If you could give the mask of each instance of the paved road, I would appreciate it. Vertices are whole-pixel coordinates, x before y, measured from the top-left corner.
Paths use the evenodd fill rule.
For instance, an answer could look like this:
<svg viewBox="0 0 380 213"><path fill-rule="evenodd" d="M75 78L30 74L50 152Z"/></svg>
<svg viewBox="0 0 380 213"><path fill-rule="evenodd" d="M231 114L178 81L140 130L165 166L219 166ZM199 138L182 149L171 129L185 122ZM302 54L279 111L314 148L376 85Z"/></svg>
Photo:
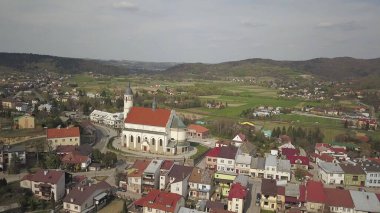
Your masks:
<svg viewBox="0 0 380 213"><path fill-rule="evenodd" d="M256 205L256 199L257 193L261 193L261 179L256 179L250 178L249 181L249 192L248 197L245 203L245 204L244 212L255 213L260 213L260 206L258 205Z"/></svg>
<svg viewBox="0 0 380 213"><path fill-rule="evenodd" d="M336 117L323 116L311 114L297 111L293 111L290 113L294 114L306 116L313 117L317 117L330 119L337 120L342 120L342 118Z"/></svg>
<svg viewBox="0 0 380 213"><path fill-rule="evenodd" d="M93 147L100 150L103 154L104 153L107 151L107 144L110 138L117 136L117 131L116 131L113 129L109 128L96 124L94 124L97 130L97 134L96 143Z"/></svg>

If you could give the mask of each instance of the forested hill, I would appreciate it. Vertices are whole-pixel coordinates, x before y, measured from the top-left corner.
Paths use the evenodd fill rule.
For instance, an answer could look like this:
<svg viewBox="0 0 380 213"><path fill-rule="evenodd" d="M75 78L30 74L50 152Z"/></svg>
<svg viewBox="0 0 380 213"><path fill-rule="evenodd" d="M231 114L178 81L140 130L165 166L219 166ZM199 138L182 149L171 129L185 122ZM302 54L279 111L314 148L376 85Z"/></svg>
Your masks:
<svg viewBox="0 0 380 213"><path fill-rule="evenodd" d="M254 76L258 77L262 76L283 77L288 77L293 75L310 74L324 79L341 80L356 78L364 78L372 76L380 76L380 58L374 59L358 59L346 57L342 57L338 58L319 58L303 61L278 61L267 59L250 59L239 61L226 62L217 64L187 63L174 66L166 70L167 73L173 76L179 76L183 78L188 77L195 77L208 78L233 76L234 77Z"/></svg>

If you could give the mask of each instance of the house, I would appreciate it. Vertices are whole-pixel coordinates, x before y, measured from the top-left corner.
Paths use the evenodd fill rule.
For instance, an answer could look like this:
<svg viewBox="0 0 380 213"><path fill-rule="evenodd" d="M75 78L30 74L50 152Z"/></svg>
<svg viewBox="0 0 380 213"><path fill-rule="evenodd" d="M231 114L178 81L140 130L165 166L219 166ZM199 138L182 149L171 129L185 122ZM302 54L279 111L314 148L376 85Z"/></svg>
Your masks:
<svg viewBox="0 0 380 213"><path fill-rule="evenodd" d="M156 190L151 190L146 196L139 199L134 202L135 207L138 209L142 209L143 213L157 212L178 213L180 208L185 206L185 201L183 197L175 193L167 192Z"/></svg>
<svg viewBox="0 0 380 213"><path fill-rule="evenodd" d="M170 191L171 193L175 193L180 195L184 197L187 197L188 193L188 180L193 169L193 167L174 164L172 168L168 174Z"/></svg>
<svg viewBox="0 0 380 213"><path fill-rule="evenodd" d="M164 160L164 161L161 166L160 171L159 188L160 190L164 190L169 182L168 174L172 168L174 164L174 161L170 160Z"/></svg>
<svg viewBox="0 0 380 213"><path fill-rule="evenodd" d="M373 161L367 160L363 160L365 161L361 161L359 164L362 168L366 174L366 179L365 186L368 187L380 187L380 164L377 163Z"/></svg>
<svg viewBox="0 0 380 213"><path fill-rule="evenodd" d="M188 152L190 144L187 140L186 127L180 117L176 115L175 110L162 109L158 109L154 98L151 108L139 107L133 107L133 93L129 84L124 95L124 127L122 131L121 138L122 149L138 151L164 155L174 155Z"/></svg>
<svg viewBox="0 0 380 213"><path fill-rule="evenodd" d="M150 163L150 160L136 160L132 166L127 171L127 189L129 192L136 193L142 193L142 176L144 171Z"/></svg>
<svg viewBox="0 0 380 213"><path fill-rule="evenodd" d="M318 166L318 172L319 177L324 183L329 184L344 184L344 172L339 164L335 163L327 162L320 162Z"/></svg>
<svg viewBox="0 0 380 213"><path fill-rule="evenodd" d="M91 158L88 156L79 154L79 153L74 152L66 155L61 159L61 163L67 167L68 168L72 168L72 169L77 171L82 170L86 170L87 168L91 163Z"/></svg>
<svg viewBox="0 0 380 213"><path fill-rule="evenodd" d="M342 212L353 213L355 212L354 205L353 201L351 197L350 191L342 189L330 188L324 188L324 192L326 196L326 206L329 210L329 212L333 212L340 213Z"/></svg>
<svg viewBox="0 0 380 213"><path fill-rule="evenodd" d="M211 149L207 152L206 156L206 167L212 170L216 170L217 168L217 158L220 152L221 147L215 147Z"/></svg>
<svg viewBox="0 0 380 213"><path fill-rule="evenodd" d="M220 202L207 200L205 206L205 211L208 212L215 212L219 210L224 210L224 206L226 205Z"/></svg>
<svg viewBox="0 0 380 213"><path fill-rule="evenodd" d="M223 147L225 146L221 147L220 146L220 151L217 157L217 171L228 172L235 172L235 159L237 154L240 154L240 150L236 147L232 146Z"/></svg>
<svg viewBox="0 0 380 213"><path fill-rule="evenodd" d="M39 170L34 174L29 174L23 177L20 183L20 187L24 188L31 189L34 195L41 199L48 200L53 199L57 201L62 199L65 193L65 172L57 170Z"/></svg>
<svg viewBox="0 0 380 213"><path fill-rule="evenodd" d="M237 134L232 140L231 145L238 147L240 147L243 143L247 143L248 141L245 135L241 133Z"/></svg>
<svg viewBox="0 0 380 213"><path fill-rule="evenodd" d="M262 179L261 190L261 195L260 204L261 210L277 211L277 191L276 180L270 179Z"/></svg>
<svg viewBox="0 0 380 213"><path fill-rule="evenodd" d="M85 212L98 211L107 204L107 201L111 195L111 186L104 181L102 181L96 184L83 185L75 187L71 189L68 189L68 193L63 200L63 208L65 212L75 213L78 212Z"/></svg>
<svg viewBox="0 0 380 213"><path fill-rule="evenodd" d="M285 188L284 194L285 196L285 205L289 207L295 207L302 206L306 201L306 189L305 185L301 184L287 183L284 188Z"/></svg>
<svg viewBox="0 0 380 213"><path fill-rule="evenodd" d="M309 158L305 156L287 156L287 158L290 162L291 166L291 169L301 169L308 170L309 164Z"/></svg>
<svg viewBox="0 0 380 213"><path fill-rule="evenodd" d="M206 128L200 125L192 124L190 124L187 128L187 135L189 138L202 139L208 138L209 134L209 129Z"/></svg>
<svg viewBox="0 0 380 213"><path fill-rule="evenodd" d="M192 171L188 181L189 183L189 199L199 200L209 200L215 189L214 186L213 182L213 178L214 172L210 170L206 169L202 169L195 167L194 167Z"/></svg>
<svg viewBox="0 0 380 213"><path fill-rule="evenodd" d="M16 103L16 101L11 99L3 99L2 101L2 105L3 109L15 109Z"/></svg>
<svg viewBox="0 0 380 213"><path fill-rule="evenodd" d="M281 155L284 156L285 156L285 158L289 157L290 156L295 156L300 154L300 151L298 149L292 148L283 148L279 150Z"/></svg>
<svg viewBox="0 0 380 213"><path fill-rule="evenodd" d="M240 183L233 183L231 186L228 196L228 210L234 212L239 213L243 213L245 200L247 197L248 193L248 189L246 185L245 186Z"/></svg>
<svg viewBox="0 0 380 213"><path fill-rule="evenodd" d="M79 127L73 127L69 128L61 128L47 129L47 141L51 149L54 150L60 145L80 145L80 134Z"/></svg>
<svg viewBox="0 0 380 213"><path fill-rule="evenodd" d="M252 158L252 160L250 168L250 176L253 177L264 178L265 174L265 158L257 157L259 158Z"/></svg>
<svg viewBox="0 0 380 213"><path fill-rule="evenodd" d="M345 164L341 163L340 166L342 169L344 173L344 183L345 185L354 186L364 186L365 184L366 178L366 174L363 170L359 165Z"/></svg>
<svg viewBox="0 0 380 213"><path fill-rule="evenodd" d="M123 112L113 113L111 113L103 111L98 110L94 110L90 115L90 120L95 123L103 124L110 127L114 128L119 129L123 127L123 122L124 116Z"/></svg>
<svg viewBox="0 0 380 213"><path fill-rule="evenodd" d="M25 163L26 165L26 153L25 146L23 145L5 145L1 143L0 144L0 169L4 171L11 161L13 156L17 156L20 161L20 164L24 165Z"/></svg>
<svg viewBox="0 0 380 213"><path fill-rule="evenodd" d="M317 165L321 162L339 163L339 161L333 157L325 153L324 153L320 155L318 155L316 156L316 160L315 160Z"/></svg>
<svg viewBox="0 0 380 213"><path fill-rule="evenodd" d="M380 202L378 198L375 193L359 191L350 190L351 197L355 207L355 212L359 213L368 212L380 212Z"/></svg>
<svg viewBox="0 0 380 213"><path fill-rule="evenodd" d="M42 111L51 112L52 106L51 104L42 104L38 106L38 111Z"/></svg>
<svg viewBox="0 0 380 213"><path fill-rule="evenodd" d="M278 147L278 149L280 152L281 154L282 150L283 149L296 149L295 146L290 143L285 143L281 145Z"/></svg>
<svg viewBox="0 0 380 213"><path fill-rule="evenodd" d="M14 118L14 125L16 129L31 129L35 128L35 118L32 116L28 114L25 114L25 115Z"/></svg>
<svg viewBox="0 0 380 213"><path fill-rule="evenodd" d="M238 148L240 149L242 154L253 156L255 156L256 152L256 149L254 145L252 144L254 143L246 142L248 143L244 143Z"/></svg>
<svg viewBox="0 0 380 213"><path fill-rule="evenodd" d="M233 142L229 141L220 140L215 143L215 147L232 146L231 145L233 144L231 143Z"/></svg>
<svg viewBox="0 0 380 213"><path fill-rule="evenodd" d="M290 181L291 168L290 161L288 160L277 159L276 156L270 155L268 155L265 160L265 170L264 177L268 179L285 180Z"/></svg>
<svg viewBox="0 0 380 213"><path fill-rule="evenodd" d="M326 197L323 186L322 182L320 182L309 180L306 184L306 206L307 212L323 212L325 207Z"/></svg>
<svg viewBox="0 0 380 213"><path fill-rule="evenodd" d="M237 175L236 173L229 173L217 172L215 173L214 174L214 179L216 187L216 197L219 198L227 197L231 186Z"/></svg>
<svg viewBox="0 0 380 213"><path fill-rule="evenodd" d="M85 156L89 156L89 158L92 154L93 149L91 145L89 144L83 144L79 146L75 145L60 145L56 147L55 153L60 156L63 157L68 154L72 153L76 153Z"/></svg>
<svg viewBox="0 0 380 213"><path fill-rule="evenodd" d="M154 159L156 160L152 160L145 169L143 173L142 182L142 193L145 194L149 193L150 191L154 189L158 189L159 187L160 169L164 161L162 160L158 160Z"/></svg>
<svg viewBox="0 0 380 213"><path fill-rule="evenodd" d="M185 208L187 207L181 207L178 212L179 213L205 213L204 211L200 211L195 209Z"/></svg>
<svg viewBox="0 0 380 213"><path fill-rule="evenodd" d="M235 170L237 174L243 174L249 176L250 174L250 169L252 158L251 156L247 155L238 155L236 156L235 165Z"/></svg>

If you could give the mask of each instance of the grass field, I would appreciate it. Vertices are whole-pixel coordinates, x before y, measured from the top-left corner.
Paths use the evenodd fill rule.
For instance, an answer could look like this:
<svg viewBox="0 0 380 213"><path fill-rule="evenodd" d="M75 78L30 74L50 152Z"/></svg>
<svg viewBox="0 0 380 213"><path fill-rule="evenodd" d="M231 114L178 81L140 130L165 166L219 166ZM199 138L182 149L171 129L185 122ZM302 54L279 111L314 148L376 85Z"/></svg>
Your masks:
<svg viewBox="0 0 380 213"><path fill-rule="evenodd" d="M106 206L99 211L97 212L102 213L117 213L122 212L123 208L123 205L125 201L121 199L116 199L114 200Z"/></svg>
<svg viewBox="0 0 380 213"><path fill-rule="evenodd" d="M189 158L194 159L195 159L202 155L209 150L209 148L198 143L191 143L189 144L197 149L197 152Z"/></svg>

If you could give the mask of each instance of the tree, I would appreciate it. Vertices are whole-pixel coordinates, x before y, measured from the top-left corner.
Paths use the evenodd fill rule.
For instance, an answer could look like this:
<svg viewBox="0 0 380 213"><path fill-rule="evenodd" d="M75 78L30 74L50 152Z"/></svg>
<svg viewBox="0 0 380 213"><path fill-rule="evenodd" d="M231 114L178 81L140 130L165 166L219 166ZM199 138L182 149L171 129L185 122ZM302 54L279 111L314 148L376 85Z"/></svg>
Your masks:
<svg viewBox="0 0 380 213"><path fill-rule="evenodd" d="M18 156L14 153L12 153L8 169L8 173L11 174L18 174L20 170L20 160Z"/></svg>
<svg viewBox="0 0 380 213"><path fill-rule="evenodd" d="M46 168L51 169L57 169L60 165L61 164L59 156L51 153L50 153L46 155L45 160L45 164Z"/></svg>
<svg viewBox="0 0 380 213"><path fill-rule="evenodd" d="M103 159L103 163L106 167L110 167L114 165L117 161L117 155L115 153L111 152L107 152L104 156Z"/></svg>
<svg viewBox="0 0 380 213"><path fill-rule="evenodd" d="M303 169L299 168L298 167L295 171L295 178L300 181L304 180L304 179L306 176L307 175L307 171Z"/></svg>
<svg viewBox="0 0 380 213"><path fill-rule="evenodd" d="M99 149L94 149L92 154L93 158L94 161L97 162L101 163L103 158L103 154L101 153Z"/></svg>

